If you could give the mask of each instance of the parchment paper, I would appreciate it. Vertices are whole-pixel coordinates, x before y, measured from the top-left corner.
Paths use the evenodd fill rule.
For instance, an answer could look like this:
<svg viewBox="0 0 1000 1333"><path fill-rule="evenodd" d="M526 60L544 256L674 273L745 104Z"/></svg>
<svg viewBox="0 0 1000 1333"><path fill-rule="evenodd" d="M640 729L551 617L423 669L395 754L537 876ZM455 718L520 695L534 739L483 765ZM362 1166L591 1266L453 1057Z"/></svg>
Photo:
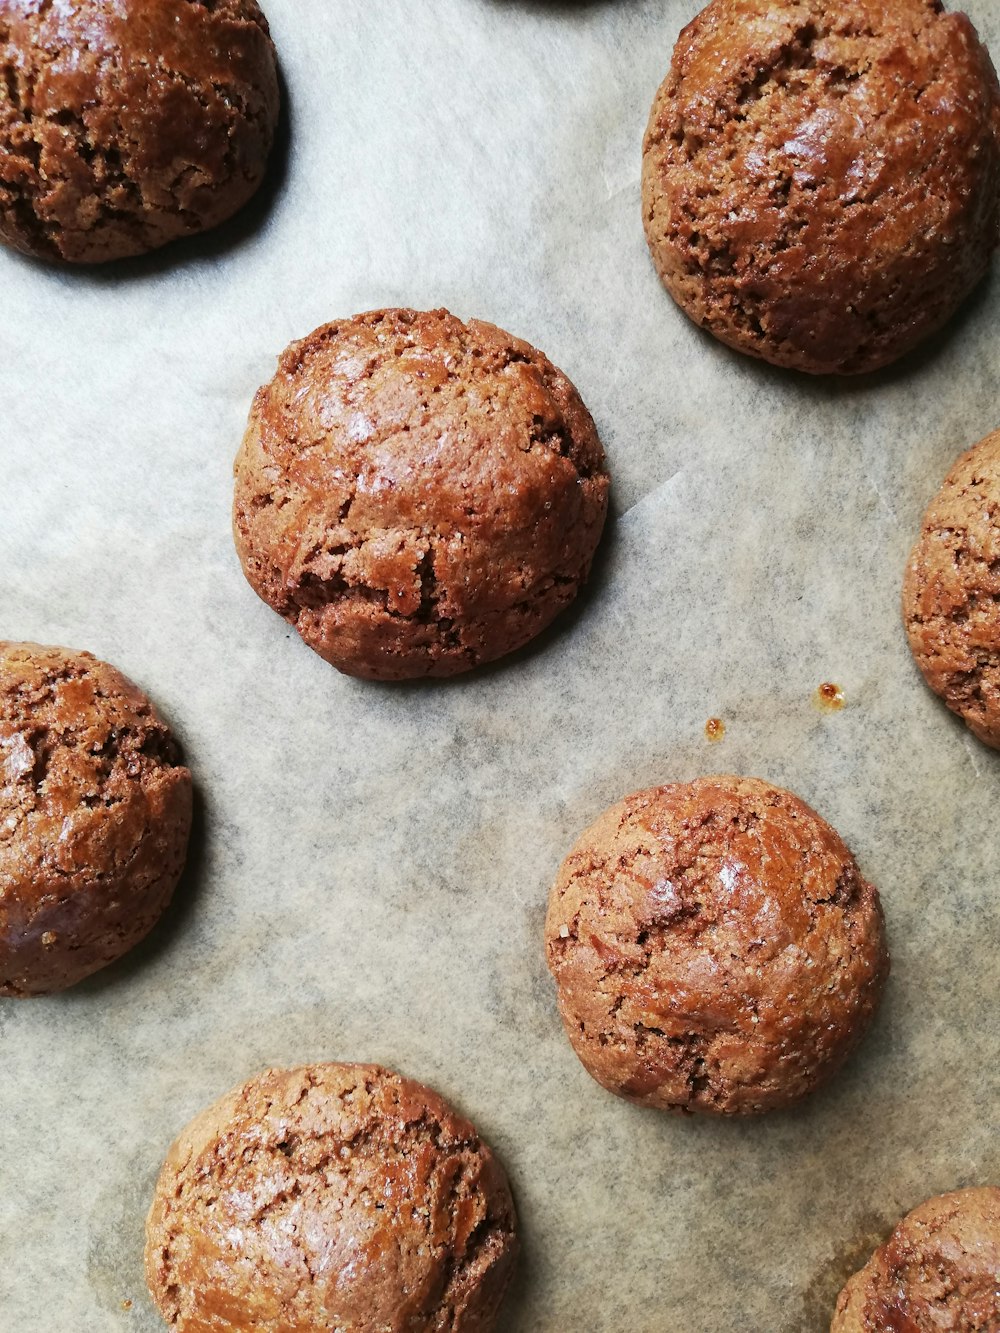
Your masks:
<svg viewBox="0 0 1000 1333"><path fill-rule="evenodd" d="M87 648L118 665L149 691L182 738L200 796L190 872L163 928L125 962L59 998L0 1004L0 1327L13 1333L154 1333L160 1326L141 1277L142 1222L167 1144L196 1111L262 1067L329 1058L380 1061L437 1087L475 1121L509 1168L522 1223L525 1258L503 1322L506 1333L821 1333L842 1280L904 1212L933 1192L1000 1179L997 834L998 763L924 688L909 657L897 611L903 563L923 509L956 454L1000 424L996 273L943 337L897 370L855 383L812 382L739 357L694 330L658 285L645 249L639 209L640 142L650 102L696 0L375 0L265 0L287 83L291 122L277 177L261 205L219 235L99 272L63 272L0 254L0 633ZM494 321L537 344L573 378L594 414L610 457L616 511L590 593L535 649L466 681L390 687L348 681L316 658L244 583L230 540L231 467L253 392L284 345L325 320L386 304L435 305ZM626 1106L590 1081L563 1038L540 939L548 887L573 838L609 802L644 785L717 771L756 774L795 790L840 829L884 897L895 971L871 1038L839 1079L796 1111L738 1124L672 1118ZM1000 55L1000 14L992 0L967 0L981 32ZM848 707L825 715L811 700L823 680L842 686ZM726 739L709 746L704 722L724 718Z"/></svg>

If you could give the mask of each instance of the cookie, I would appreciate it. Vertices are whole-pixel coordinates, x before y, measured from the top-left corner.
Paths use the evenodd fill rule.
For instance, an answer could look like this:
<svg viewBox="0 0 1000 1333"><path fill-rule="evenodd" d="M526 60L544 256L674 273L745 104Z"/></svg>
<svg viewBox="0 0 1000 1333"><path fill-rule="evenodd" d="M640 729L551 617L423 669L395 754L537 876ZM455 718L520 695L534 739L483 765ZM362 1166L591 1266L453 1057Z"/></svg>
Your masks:
<svg viewBox="0 0 1000 1333"><path fill-rule="evenodd" d="M545 929L548 965L557 983L559 1008L570 1042L589 1073L605 1088L636 1103L667 1110L728 1114L755 1113L789 1105L812 1091L838 1068L871 1024L889 968L880 901L837 833L797 797L759 780L723 776L643 790L610 807L576 842L552 887Z"/></svg>
<svg viewBox="0 0 1000 1333"><path fill-rule="evenodd" d="M655 97L644 141L642 190L645 231L655 267L672 297L695 322L726 344L777 365L817 374L853 374L875 370L899 358L946 322L985 272L998 239L1000 207L1000 88L988 54L964 13L946 14L939 0L714 0L681 32L667 76Z"/></svg>
<svg viewBox="0 0 1000 1333"><path fill-rule="evenodd" d="M456 675L527 644L572 602L588 573L606 516L609 484L603 452L592 419L569 380L536 349L485 322L462 322L446 311L380 310L323 327L285 350L275 378L257 393L236 465L234 534L244 572L257 594L296 628L306 643L337 668L351 675L383 680Z"/></svg>
<svg viewBox="0 0 1000 1333"><path fill-rule="evenodd" d="M287 1071L270 1070L252 1079L198 1116L174 1143L162 1170L147 1223L146 1273L155 1302L168 1325L181 1333L226 1332L309 1333L336 1329L348 1333L487 1333L492 1328L517 1255L515 1214L504 1171L470 1124L426 1087L373 1065L321 1064Z"/></svg>
<svg viewBox="0 0 1000 1333"><path fill-rule="evenodd" d="M958 459L927 511L904 577L903 616L913 655L929 686L962 718L978 738L993 747L1000 747L1000 431L991 434Z"/></svg>
<svg viewBox="0 0 1000 1333"><path fill-rule="evenodd" d="M276 58L266 21L255 0L57 0L4 0L0 15L0 240L32 256L75 263L96 263L140 254L221 223L247 203L262 181L280 110Z"/></svg>
<svg viewBox="0 0 1000 1333"><path fill-rule="evenodd" d="M88 653L27 643L0 642L0 997L26 997L63 990L122 956L147 934L166 908L183 868L191 820L192 782L172 735L144 694L117 670Z"/></svg>
<svg viewBox="0 0 1000 1333"><path fill-rule="evenodd" d="M1000 1188L983 1187L962 1190L929 1199L906 1216L863 1268L849 1280L838 1299L830 1333L881 1333L893 1329L905 1333L990 1333L1000 1327Z"/></svg>

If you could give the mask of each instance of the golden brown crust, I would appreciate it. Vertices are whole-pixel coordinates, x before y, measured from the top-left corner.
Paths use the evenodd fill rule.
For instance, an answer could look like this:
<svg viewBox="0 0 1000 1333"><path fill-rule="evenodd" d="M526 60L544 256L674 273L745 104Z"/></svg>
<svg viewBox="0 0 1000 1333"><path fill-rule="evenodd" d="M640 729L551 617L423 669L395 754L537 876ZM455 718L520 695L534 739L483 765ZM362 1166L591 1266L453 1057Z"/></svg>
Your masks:
<svg viewBox="0 0 1000 1333"><path fill-rule="evenodd" d="M814 373L868 372L895 360L944 323L982 276L997 242L1000 205L1000 90L992 63L965 14L945 14L939 0L713 0L680 35L669 72L655 98L643 145L643 221L655 266L671 295L692 319L728 345L779 365Z"/></svg>
<svg viewBox="0 0 1000 1333"><path fill-rule="evenodd" d="M183 867L191 819L192 784L170 732L143 693L115 669L87 654L31 644L0 642L0 996L22 997L62 990L123 955L149 932L168 904Z"/></svg>
<svg viewBox="0 0 1000 1333"><path fill-rule="evenodd" d="M452 675L496 658L530 641L573 599L587 574L605 520L609 484L602 450L592 419L568 379L533 347L484 322L463 323L445 311L383 310L325 326L284 352L275 378L257 393L237 462L233 531L245 574L258 595L296 627L305 641L333 665L350 674L380 679Z"/></svg>
<svg viewBox="0 0 1000 1333"><path fill-rule="evenodd" d="M958 1191L928 1200L905 1217L864 1268L852 1277L840 1294L830 1333L994 1333L1000 1325L1000 1188L982 1187Z"/></svg>
<svg viewBox="0 0 1000 1333"><path fill-rule="evenodd" d="M985 744L1000 748L1000 430L985 438L958 459L925 515L907 567L903 595L903 614L911 650L928 684Z"/></svg>
<svg viewBox="0 0 1000 1333"><path fill-rule="evenodd" d="M177 238L211 228L235 213L255 192L263 176L278 117L279 94L275 53L266 21L254 0L13 0L0 0L0 239L19 250L43 258L90 264L143 253Z"/></svg>
<svg viewBox="0 0 1000 1333"><path fill-rule="evenodd" d="M582 835L564 862L551 892L545 931L548 964L557 982L560 1011L570 1040L589 1073L608 1090L646 1106L718 1114L753 1113L787 1105L808 1094L840 1065L871 1023L889 969L879 898L836 833L797 797L758 780L723 776L640 791L608 810Z"/></svg>
<svg viewBox="0 0 1000 1333"><path fill-rule="evenodd" d="M431 1090L374 1065L326 1064L260 1074L201 1114L176 1140L163 1167L147 1223L146 1268L150 1289L166 1322L180 1333L320 1333L335 1328L345 1333L487 1333L492 1328L516 1258L516 1221L505 1173L471 1126Z"/></svg>

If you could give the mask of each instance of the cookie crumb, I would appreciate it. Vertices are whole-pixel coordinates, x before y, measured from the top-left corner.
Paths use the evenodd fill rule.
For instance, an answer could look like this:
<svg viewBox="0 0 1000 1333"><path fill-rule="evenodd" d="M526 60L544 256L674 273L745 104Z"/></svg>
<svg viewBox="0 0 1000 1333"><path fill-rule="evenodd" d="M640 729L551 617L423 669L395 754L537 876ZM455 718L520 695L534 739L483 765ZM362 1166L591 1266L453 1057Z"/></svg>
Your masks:
<svg viewBox="0 0 1000 1333"><path fill-rule="evenodd" d="M845 695L841 687L831 682L824 682L815 690L814 701L821 710L827 712L834 712L842 710L846 703Z"/></svg>
<svg viewBox="0 0 1000 1333"><path fill-rule="evenodd" d="M705 727L705 733L707 740L711 743L718 743L724 738L726 730L725 724L722 719L713 717L707 720Z"/></svg>

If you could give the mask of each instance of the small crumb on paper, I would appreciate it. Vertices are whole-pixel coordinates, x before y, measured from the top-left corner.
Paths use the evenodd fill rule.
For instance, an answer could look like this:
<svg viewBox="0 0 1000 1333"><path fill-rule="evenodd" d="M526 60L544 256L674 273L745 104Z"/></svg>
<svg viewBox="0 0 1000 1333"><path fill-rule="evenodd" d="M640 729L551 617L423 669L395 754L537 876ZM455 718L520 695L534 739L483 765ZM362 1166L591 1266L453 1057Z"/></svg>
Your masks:
<svg viewBox="0 0 1000 1333"><path fill-rule="evenodd" d="M819 686L814 695L814 701L822 711L831 712L839 711L844 708L846 701L842 688L837 684L830 682L824 682Z"/></svg>

